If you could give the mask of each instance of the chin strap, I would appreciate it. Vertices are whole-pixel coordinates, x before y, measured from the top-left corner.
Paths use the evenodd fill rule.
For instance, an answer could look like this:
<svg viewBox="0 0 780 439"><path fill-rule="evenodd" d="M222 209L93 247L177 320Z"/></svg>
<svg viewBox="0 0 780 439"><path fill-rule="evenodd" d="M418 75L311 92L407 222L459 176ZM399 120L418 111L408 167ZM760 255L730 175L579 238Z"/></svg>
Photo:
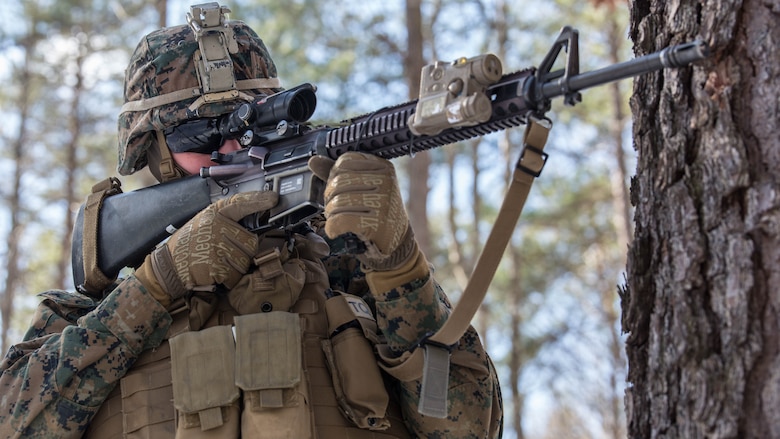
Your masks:
<svg viewBox="0 0 780 439"><path fill-rule="evenodd" d="M160 182L165 182L179 179L187 175L185 171L179 167L173 158L169 148L168 148L165 136L162 130L157 130L156 133L158 151L160 155L157 167L159 175L155 175ZM154 164L150 162L150 169L151 171Z"/></svg>

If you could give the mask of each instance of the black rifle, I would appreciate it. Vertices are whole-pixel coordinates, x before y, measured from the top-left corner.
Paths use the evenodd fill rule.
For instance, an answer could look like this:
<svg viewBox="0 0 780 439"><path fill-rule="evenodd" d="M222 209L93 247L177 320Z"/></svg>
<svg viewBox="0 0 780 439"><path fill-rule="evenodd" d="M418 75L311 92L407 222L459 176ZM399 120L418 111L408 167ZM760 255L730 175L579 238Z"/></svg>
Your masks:
<svg viewBox="0 0 780 439"><path fill-rule="evenodd" d="M316 107L315 87L305 84L240 107L214 125L222 137L238 139L245 148L230 154L212 156L217 165L202 169L200 176L193 176L105 198L99 217L97 255L98 268L109 278L116 277L122 268L138 266L157 244L211 203L239 192L273 190L280 194L279 203L268 215L243 220L247 228L258 231L295 226L323 211L323 183L313 176L307 165L310 156L322 154L334 159L348 151L359 151L390 159L407 155L525 124L529 117L544 118L552 99L563 95L566 104L573 105L580 101L580 90L663 69L685 66L708 55L708 45L699 41L673 46L633 60L586 73L579 73L578 32L566 26L539 67L502 75L500 60L493 55L484 55L469 59L462 58L450 63L435 62L422 70L420 98L345 121L335 126L311 126L306 123ZM82 250L83 230L83 206L74 229L72 244L72 262L74 281L77 288L83 285L85 276ZM564 69L551 70L562 49L566 52Z"/></svg>

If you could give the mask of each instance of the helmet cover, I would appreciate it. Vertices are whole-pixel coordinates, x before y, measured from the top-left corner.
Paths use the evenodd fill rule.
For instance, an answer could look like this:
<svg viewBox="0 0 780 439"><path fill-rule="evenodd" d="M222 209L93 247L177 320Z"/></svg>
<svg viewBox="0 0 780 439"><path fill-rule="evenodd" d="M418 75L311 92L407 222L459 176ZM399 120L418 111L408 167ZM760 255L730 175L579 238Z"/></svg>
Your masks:
<svg viewBox="0 0 780 439"><path fill-rule="evenodd" d="M124 105L118 119L118 172L123 175L129 175L148 165L147 151L158 143L156 132L194 118L215 117L232 111L249 98L259 95L268 95L281 91L275 66L263 42L253 30L241 21L225 21L224 25L230 29L238 49L229 55L232 62L236 88L227 98L223 93L219 99L209 99L208 86L205 93L198 70L203 69L199 47L195 33L190 25L182 25L160 29L145 36L138 45L125 72L124 91Z"/></svg>

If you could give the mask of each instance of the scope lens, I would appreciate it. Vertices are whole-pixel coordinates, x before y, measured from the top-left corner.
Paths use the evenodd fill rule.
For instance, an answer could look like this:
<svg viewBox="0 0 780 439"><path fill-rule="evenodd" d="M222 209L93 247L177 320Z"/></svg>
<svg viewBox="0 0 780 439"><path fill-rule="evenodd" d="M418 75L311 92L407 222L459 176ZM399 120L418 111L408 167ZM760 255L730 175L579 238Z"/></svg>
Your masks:
<svg viewBox="0 0 780 439"><path fill-rule="evenodd" d="M173 152L193 152L197 153L210 154L220 148L223 142L223 137L218 128L218 118L202 118L184 122L173 127L167 128L164 132L169 149Z"/></svg>
<svg viewBox="0 0 780 439"><path fill-rule="evenodd" d="M313 107L311 104L310 100L308 100L306 96L302 96L296 95L291 101L288 110L291 119L295 121L305 121L309 119L314 111Z"/></svg>

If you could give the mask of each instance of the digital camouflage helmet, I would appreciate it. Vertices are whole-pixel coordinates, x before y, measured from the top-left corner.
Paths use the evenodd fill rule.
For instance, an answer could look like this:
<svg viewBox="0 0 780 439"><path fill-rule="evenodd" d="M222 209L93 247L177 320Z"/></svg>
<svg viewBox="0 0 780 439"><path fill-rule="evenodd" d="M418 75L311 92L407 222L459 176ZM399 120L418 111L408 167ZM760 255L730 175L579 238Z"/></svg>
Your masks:
<svg viewBox="0 0 780 439"><path fill-rule="evenodd" d="M180 176L175 169L166 147L161 147L165 140L162 130L192 119L217 116L230 112L255 96L272 94L281 90L275 66L263 42L253 30L241 21L227 20L224 15L231 10L216 3L193 5L187 16L188 24L165 28L150 33L140 41L125 72L124 101L118 120L118 173L128 176L149 164L153 174L162 181Z"/></svg>

